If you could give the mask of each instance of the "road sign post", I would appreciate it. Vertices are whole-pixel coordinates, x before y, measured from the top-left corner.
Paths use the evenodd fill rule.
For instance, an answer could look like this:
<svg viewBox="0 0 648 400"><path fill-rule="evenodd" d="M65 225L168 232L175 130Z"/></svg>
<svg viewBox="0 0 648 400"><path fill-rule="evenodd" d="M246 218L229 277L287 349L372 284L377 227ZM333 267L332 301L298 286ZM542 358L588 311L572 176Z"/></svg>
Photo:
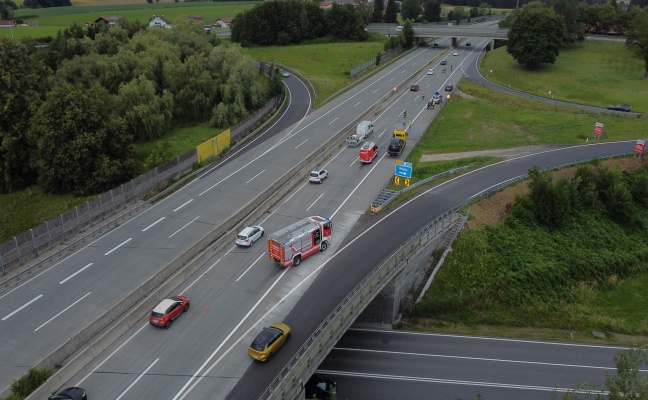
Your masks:
<svg viewBox="0 0 648 400"><path fill-rule="evenodd" d="M640 158L643 152L644 148L645 140L637 140L637 142L635 148L635 153L639 155L637 156Z"/></svg>

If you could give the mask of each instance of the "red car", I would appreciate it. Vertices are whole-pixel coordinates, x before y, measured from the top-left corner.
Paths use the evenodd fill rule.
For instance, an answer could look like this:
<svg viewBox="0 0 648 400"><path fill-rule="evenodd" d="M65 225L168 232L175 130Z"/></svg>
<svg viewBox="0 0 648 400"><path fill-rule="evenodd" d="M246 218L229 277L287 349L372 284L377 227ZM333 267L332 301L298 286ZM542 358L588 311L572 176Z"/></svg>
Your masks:
<svg viewBox="0 0 648 400"><path fill-rule="evenodd" d="M149 318L149 322L151 325L169 328L174 320L182 313L187 311L190 306L190 302L188 298L184 296L175 296L163 300L154 308Z"/></svg>

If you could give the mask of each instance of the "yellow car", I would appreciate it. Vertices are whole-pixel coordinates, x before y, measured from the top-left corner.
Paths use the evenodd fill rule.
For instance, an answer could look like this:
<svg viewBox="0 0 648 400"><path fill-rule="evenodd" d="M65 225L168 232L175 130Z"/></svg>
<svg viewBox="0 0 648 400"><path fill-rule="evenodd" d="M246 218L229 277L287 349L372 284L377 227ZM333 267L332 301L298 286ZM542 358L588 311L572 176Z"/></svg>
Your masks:
<svg viewBox="0 0 648 400"><path fill-rule="evenodd" d="M267 361L273 354L277 352L290 336L291 328L286 324L277 322L272 324L261 331L254 340L248 349L248 355L254 359L263 362Z"/></svg>

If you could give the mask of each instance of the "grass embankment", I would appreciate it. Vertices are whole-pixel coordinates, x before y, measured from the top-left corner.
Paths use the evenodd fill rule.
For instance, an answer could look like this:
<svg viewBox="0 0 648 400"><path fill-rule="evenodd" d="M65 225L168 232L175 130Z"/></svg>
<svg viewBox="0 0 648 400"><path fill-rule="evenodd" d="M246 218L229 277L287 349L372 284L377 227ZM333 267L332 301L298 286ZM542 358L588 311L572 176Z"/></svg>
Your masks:
<svg viewBox="0 0 648 400"><path fill-rule="evenodd" d="M416 307L407 329L454 331L465 333L531 337L547 339L593 341L592 331L605 331L613 342L628 345L648 343L648 318L644 310L648 302L648 245L645 239L648 235L648 210L645 205L635 204L635 216L643 222L639 224L618 224L612 215L614 207L603 208L600 204L610 197L603 196L591 206L575 211L561 228L548 228L536 222L528 211L520 212L514 204L514 195L528 193L525 181L476 205L468 230L464 231L453 246L453 250L421 304ZM636 169L643 174L642 182L648 182L648 163L630 159L620 159L607 162L628 169ZM556 172L564 178L572 178L575 168Z"/></svg>
<svg viewBox="0 0 648 400"><path fill-rule="evenodd" d="M526 70L516 63L504 48L488 52L480 67L481 73L493 81L512 88L536 95L571 102L602 107L620 103L631 104L633 111L648 112L648 79L644 78L644 64L642 60L634 57L627 51L622 43L595 41L583 41L585 42L561 49L555 64L544 66L534 71Z"/></svg>

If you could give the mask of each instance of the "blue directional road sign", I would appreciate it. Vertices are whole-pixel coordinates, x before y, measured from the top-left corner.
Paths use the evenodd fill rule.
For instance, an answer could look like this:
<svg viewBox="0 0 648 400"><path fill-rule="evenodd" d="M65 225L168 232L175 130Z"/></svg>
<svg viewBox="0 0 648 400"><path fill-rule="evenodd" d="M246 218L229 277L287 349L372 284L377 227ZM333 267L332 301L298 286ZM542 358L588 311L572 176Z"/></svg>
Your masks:
<svg viewBox="0 0 648 400"><path fill-rule="evenodd" d="M398 176L406 178L411 179L412 175L412 163L404 162L401 163L403 164L398 164L398 162L395 166L395 175Z"/></svg>

